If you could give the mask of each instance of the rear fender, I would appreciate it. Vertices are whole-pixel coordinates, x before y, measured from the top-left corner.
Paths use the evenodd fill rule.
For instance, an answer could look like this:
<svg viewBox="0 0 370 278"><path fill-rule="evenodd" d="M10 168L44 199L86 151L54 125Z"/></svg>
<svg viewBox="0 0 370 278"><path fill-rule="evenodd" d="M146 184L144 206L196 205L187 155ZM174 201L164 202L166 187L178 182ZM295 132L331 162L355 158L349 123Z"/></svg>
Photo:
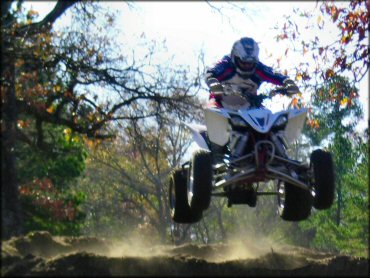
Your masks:
<svg viewBox="0 0 370 278"><path fill-rule="evenodd" d="M188 128L189 128L192 133L193 137L193 138L196 143L200 148L205 150L210 151L210 149L205 139L202 135L203 134L206 132L207 132L207 130L206 126L197 124L191 124L183 122L182 123Z"/></svg>

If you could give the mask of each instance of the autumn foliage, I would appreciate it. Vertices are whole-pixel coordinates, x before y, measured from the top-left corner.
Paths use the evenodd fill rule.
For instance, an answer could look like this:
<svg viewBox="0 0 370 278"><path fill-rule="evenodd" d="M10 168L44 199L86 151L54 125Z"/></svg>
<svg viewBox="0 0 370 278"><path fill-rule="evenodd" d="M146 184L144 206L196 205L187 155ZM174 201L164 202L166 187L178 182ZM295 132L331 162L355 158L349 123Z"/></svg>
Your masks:
<svg viewBox="0 0 370 278"><path fill-rule="evenodd" d="M370 2L363 0L355 0L349 2L349 7L337 7L334 2L325 1L320 8L323 14L329 15L340 31L340 49L344 49L348 44L353 43L354 47L345 55L337 55L331 68L343 71L347 69L353 71L355 81L361 80L365 75L369 67L369 45L366 36L368 36L369 28ZM319 54L327 51L329 47L319 48ZM359 68L361 64L357 65L358 61L362 62L362 70ZM334 52L340 54L342 53L336 52Z"/></svg>
<svg viewBox="0 0 370 278"><path fill-rule="evenodd" d="M36 179L29 183L24 185L20 186L19 191L21 198L29 198L32 205L40 208L46 211L53 218L60 221L67 220L71 221L75 220L78 212L75 204L70 200L63 200L63 197L60 191L56 189L51 180L47 178L41 179Z"/></svg>
<svg viewBox="0 0 370 278"><path fill-rule="evenodd" d="M346 1L347 2L329 1L318 2L315 11L303 11L298 8L294 10L294 15L285 16L286 20L282 26L276 26L275 29L280 31L276 37L277 41L288 40L291 46L286 49L285 56L289 56L290 50L298 51L304 58L296 68L296 80L301 82L306 86L312 86L314 82L326 81L336 75L341 74L347 74L355 84L367 75L369 67L369 46L368 42L369 26L369 1L364 0ZM317 35L313 37L305 37L306 30L302 30L302 26L297 24L297 16L305 20L306 24L303 29L310 30L316 30ZM336 33L336 37L332 42L324 41L329 32L333 32L334 29Z"/></svg>

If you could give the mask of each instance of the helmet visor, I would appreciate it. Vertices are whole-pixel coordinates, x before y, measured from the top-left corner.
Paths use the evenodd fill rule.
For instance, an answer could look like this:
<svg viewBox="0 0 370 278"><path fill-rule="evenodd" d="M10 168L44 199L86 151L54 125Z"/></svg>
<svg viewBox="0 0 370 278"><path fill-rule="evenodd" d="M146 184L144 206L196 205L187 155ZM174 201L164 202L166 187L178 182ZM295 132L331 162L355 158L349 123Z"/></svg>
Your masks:
<svg viewBox="0 0 370 278"><path fill-rule="evenodd" d="M246 71L250 71L253 70L256 64L255 62L243 62L240 58L236 57L235 56L236 66L242 70Z"/></svg>

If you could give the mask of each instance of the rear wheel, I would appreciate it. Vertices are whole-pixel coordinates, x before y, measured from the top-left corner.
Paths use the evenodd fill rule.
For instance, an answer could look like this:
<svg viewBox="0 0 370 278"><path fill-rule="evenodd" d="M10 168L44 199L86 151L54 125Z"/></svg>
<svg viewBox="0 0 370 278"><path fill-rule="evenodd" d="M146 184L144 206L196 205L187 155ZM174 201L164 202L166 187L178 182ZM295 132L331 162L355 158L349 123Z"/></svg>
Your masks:
<svg viewBox="0 0 370 278"><path fill-rule="evenodd" d="M313 201L312 195L310 191L302 189L289 183L279 181L278 188L278 206L279 214L281 218L287 221L299 221L307 219L311 213L311 209Z"/></svg>
<svg viewBox="0 0 370 278"><path fill-rule="evenodd" d="M313 185L314 197L314 201L313 206L317 209L321 210L330 208L334 201L335 191L335 175L333 162L331 154L320 149L313 151L310 158L311 164L310 166L313 173L314 178Z"/></svg>
<svg viewBox="0 0 370 278"><path fill-rule="evenodd" d="M177 169L172 172L169 181L169 194L170 212L172 220L178 223L194 223L200 220L203 214L194 214L190 208L187 197L187 187L186 183L187 179L187 171L182 169Z"/></svg>
<svg viewBox="0 0 370 278"><path fill-rule="evenodd" d="M212 156L210 151L200 150L194 153L190 168L188 181L187 188L188 199L189 205L192 211L196 214L200 213L208 208L211 200L212 182L213 169L212 168Z"/></svg>

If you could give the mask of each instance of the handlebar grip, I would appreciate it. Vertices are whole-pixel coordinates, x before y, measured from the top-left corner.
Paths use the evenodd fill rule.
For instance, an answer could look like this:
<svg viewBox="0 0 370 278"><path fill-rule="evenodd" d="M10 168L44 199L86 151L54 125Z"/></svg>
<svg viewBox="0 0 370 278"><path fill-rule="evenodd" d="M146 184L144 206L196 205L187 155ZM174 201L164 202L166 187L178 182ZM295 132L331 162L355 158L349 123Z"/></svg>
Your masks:
<svg viewBox="0 0 370 278"><path fill-rule="evenodd" d="M277 94L288 95L289 95L287 89L284 87L278 87L276 88L272 90L271 89L270 95L273 96Z"/></svg>

